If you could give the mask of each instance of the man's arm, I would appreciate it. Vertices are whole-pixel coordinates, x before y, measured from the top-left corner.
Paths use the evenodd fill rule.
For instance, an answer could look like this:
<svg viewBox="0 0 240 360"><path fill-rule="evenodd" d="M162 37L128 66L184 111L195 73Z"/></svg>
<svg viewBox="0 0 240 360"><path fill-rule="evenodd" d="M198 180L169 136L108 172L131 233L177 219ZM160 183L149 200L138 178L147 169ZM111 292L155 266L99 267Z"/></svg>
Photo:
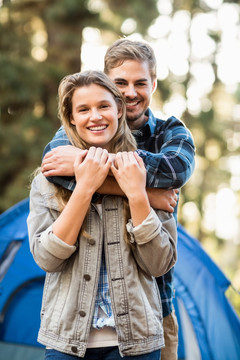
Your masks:
<svg viewBox="0 0 240 360"><path fill-rule="evenodd" d="M193 172L195 165L195 148L193 139L190 132L183 123L174 117L171 117L165 121L159 123L156 118L157 124L154 135L150 136L148 140L144 139L141 134L136 136L138 144L138 150L137 151L144 161L147 172L147 186L154 188L174 189L182 187L189 179Z"/></svg>
<svg viewBox="0 0 240 360"><path fill-rule="evenodd" d="M171 117L165 121L154 118L153 115L149 109L149 116L148 127L152 130L147 137L144 134L144 129L140 130L136 135L138 146L138 152L144 161L147 172L147 187L151 188L151 191L157 191L157 195L159 195L159 189L179 189L188 181L193 172L195 165L195 148L193 138L190 132L182 122L174 117ZM173 200L177 200L175 198L171 198L170 202L166 199L169 205L174 208L174 217L177 222L177 208L176 204L172 205ZM156 205L150 201L151 205L154 207ZM152 199L156 200L156 194ZM161 209L160 205L155 208ZM176 193L173 194L176 198Z"/></svg>
<svg viewBox="0 0 240 360"><path fill-rule="evenodd" d="M173 213L178 200L178 196L179 190L177 189L167 190L169 189L147 188L146 189L150 204L153 208L167 211ZM113 176L108 176L102 186L98 189L98 193L103 194L115 195L126 196L121 189Z"/></svg>
<svg viewBox="0 0 240 360"><path fill-rule="evenodd" d="M178 184L185 183L192 173L194 166L194 147L192 137L190 133L181 122L174 118L173 120L164 122L165 129L161 128L161 135L164 139L162 149L156 154L148 151L140 150L139 151L145 161L145 166L149 172L148 177L148 184L147 190L150 202L152 207L172 212L176 205L178 190L166 190L161 188L174 188L174 183ZM63 127L61 127L56 134L51 142L45 147L43 155L42 170L43 174L48 177L48 180L71 190L75 188L73 164L77 154L83 150L71 146ZM99 189L99 193L103 194L124 195L113 177L109 176L102 187ZM175 176L182 173L179 171L177 173L171 165L174 161L178 164L180 163L183 156L183 164L181 171L183 171L182 182ZM160 164L165 166L166 171L164 172L159 168ZM160 178L152 181L154 174ZM187 164L189 160L189 172ZM183 170L187 169L186 174Z"/></svg>
<svg viewBox="0 0 240 360"><path fill-rule="evenodd" d="M144 161L147 172L147 186L151 188L176 189L182 187L189 179L193 172L195 165L195 149L193 139L190 132L183 123L174 117L164 121L162 126L158 128L155 135L146 143L140 136L137 136L138 147L137 151ZM69 146L63 145L71 145L69 141L63 127L61 127L56 134L51 142L44 148L42 167L42 171L45 176L52 177L48 180L55 182L55 177L64 176L74 176L73 165L76 155L83 150Z"/></svg>

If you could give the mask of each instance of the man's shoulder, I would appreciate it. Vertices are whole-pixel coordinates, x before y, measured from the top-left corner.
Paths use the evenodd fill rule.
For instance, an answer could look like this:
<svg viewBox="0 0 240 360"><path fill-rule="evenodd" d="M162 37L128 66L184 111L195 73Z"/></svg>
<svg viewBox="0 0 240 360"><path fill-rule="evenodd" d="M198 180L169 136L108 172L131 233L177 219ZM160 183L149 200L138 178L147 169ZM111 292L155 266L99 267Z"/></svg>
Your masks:
<svg viewBox="0 0 240 360"><path fill-rule="evenodd" d="M156 117L155 118L156 122L159 122L161 124L175 123L176 124L182 125L184 123L181 120L176 117L172 115L172 116L164 118L164 119Z"/></svg>
<svg viewBox="0 0 240 360"><path fill-rule="evenodd" d="M174 116L171 116L165 119L161 119L157 117L156 116L154 120L155 122L155 132L163 131L169 129L175 128L180 128L184 127L185 129L185 126L183 122Z"/></svg>

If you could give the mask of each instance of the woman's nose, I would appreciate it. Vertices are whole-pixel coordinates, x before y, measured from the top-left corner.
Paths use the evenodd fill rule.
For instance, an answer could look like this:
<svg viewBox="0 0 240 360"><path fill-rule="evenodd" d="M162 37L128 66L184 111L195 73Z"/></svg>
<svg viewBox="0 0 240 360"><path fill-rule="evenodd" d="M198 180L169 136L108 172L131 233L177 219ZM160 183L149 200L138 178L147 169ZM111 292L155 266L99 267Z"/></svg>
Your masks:
<svg viewBox="0 0 240 360"><path fill-rule="evenodd" d="M102 116L97 109L92 109L90 119L93 120L98 120L102 119Z"/></svg>

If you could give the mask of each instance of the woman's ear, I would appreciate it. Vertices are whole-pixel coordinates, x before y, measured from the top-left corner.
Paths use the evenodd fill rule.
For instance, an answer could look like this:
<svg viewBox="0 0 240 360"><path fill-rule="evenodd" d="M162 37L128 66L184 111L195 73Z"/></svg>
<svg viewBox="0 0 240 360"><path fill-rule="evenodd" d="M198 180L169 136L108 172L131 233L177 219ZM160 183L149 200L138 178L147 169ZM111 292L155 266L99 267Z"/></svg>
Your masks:
<svg viewBox="0 0 240 360"><path fill-rule="evenodd" d="M122 111L122 107L120 106L118 106L118 119L121 117L123 112Z"/></svg>
<svg viewBox="0 0 240 360"><path fill-rule="evenodd" d="M118 112L118 118L119 120L122 115L123 113L123 105L122 100L118 99L116 101Z"/></svg>
<svg viewBox="0 0 240 360"><path fill-rule="evenodd" d="M70 117L70 121L72 125L76 125L76 123L73 117L72 118L72 114Z"/></svg>

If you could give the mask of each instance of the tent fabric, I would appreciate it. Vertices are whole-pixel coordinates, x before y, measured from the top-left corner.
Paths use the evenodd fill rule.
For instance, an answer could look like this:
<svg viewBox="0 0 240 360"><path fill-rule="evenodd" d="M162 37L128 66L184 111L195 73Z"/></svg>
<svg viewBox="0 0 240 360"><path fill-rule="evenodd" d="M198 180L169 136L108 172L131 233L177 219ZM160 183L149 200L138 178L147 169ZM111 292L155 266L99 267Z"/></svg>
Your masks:
<svg viewBox="0 0 240 360"><path fill-rule="evenodd" d="M175 269L175 283L176 295L174 302L179 324L179 359L192 360L235 360L240 359L240 320L225 295L226 289L230 286L230 282L218 267L207 254L202 247L199 241L190 236L183 227L178 225L178 259ZM40 349L41 345L36 342L40 321L40 309L45 273L35 263L29 250L27 227L26 221L29 211L29 199L25 199L0 215L0 341L5 344L15 343Z"/></svg>
<svg viewBox="0 0 240 360"><path fill-rule="evenodd" d="M183 302L190 318L197 338L201 353L202 359L231 360L240 359L240 320L233 308L226 297L225 292L229 286L230 282L215 263L212 260L204 250L199 242L188 234L186 232L182 226L178 226L178 260L175 269L175 276L176 298L180 298Z"/></svg>
<svg viewBox="0 0 240 360"><path fill-rule="evenodd" d="M40 310L43 285L45 274L35 263L29 249L27 226L26 221L29 211L29 200L25 199L0 215L0 268L1 270L4 264L8 269L0 283L0 341L12 342L22 344L40 346L37 342L37 334L40 321ZM6 265L6 254L9 253L10 262ZM21 244L13 251L8 249L15 249L10 245L15 244ZM0 274L5 272L0 270Z"/></svg>

